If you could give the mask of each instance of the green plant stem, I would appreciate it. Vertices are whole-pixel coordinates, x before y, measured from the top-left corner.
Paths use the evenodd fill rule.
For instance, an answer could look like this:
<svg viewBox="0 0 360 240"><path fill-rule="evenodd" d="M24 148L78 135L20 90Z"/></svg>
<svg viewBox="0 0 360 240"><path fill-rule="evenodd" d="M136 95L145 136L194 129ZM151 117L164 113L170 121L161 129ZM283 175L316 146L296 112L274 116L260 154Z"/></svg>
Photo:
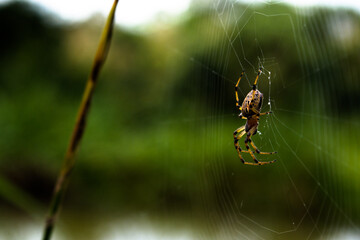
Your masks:
<svg viewBox="0 0 360 240"><path fill-rule="evenodd" d="M75 159L74 157L84 132L88 113L89 113L90 105L94 90L101 68L105 62L110 45L113 29L115 12L118 0L115 0L108 16L106 24L103 30L96 54L93 63L91 71L86 85L81 103L78 112L75 125L70 142L68 146L63 165L59 174L52 198L49 212L47 216L42 240L49 240L53 231L65 191L69 182L69 178L75 163Z"/></svg>

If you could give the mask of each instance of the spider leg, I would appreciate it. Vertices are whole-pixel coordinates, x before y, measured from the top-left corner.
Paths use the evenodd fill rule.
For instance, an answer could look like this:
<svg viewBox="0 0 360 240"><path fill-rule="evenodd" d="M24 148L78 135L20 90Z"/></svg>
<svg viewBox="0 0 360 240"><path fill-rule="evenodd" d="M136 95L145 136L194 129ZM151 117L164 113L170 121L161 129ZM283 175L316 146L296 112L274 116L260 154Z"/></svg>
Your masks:
<svg viewBox="0 0 360 240"><path fill-rule="evenodd" d="M245 125L242 126L235 130L233 134L234 138L235 138L237 134L241 132L245 129Z"/></svg>
<svg viewBox="0 0 360 240"><path fill-rule="evenodd" d="M254 82L253 86L253 90L251 102L253 101L255 94L257 83L259 77L262 71L262 68L259 68L258 73Z"/></svg>
<svg viewBox="0 0 360 240"><path fill-rule="evenodd" d="M266 114L271 114L273 112L270 111L268 112L260 113L259 116L268 115Z"/></svg>
<svg viewBox="0 0 360 240"><path fill-rule="evenodd" d="M251 165L261 165L270 164L276 162L276 160L274 160L267 162L258 161L255 156L253 152L250 149L248 142L250 142L252 146L253 146L257 153L261 153L260 152L252 142L251 137L253 134L255 130L255 128L253 128L247 133L247 137L245 141L245 145L248 151L253 159L255 163ZM265 154L274 154L272 153L262 153Z"/></svg>
<svg viewBox="0 0 360 240"><path fill-rule="evenodd" d="M248 144L248 142L251 142L251 136L250 132L247 134L247 138L245 140L245 146L248 151L253 159L255 163L259 163L259 162L256 158L254 154L250 149L250 148Z"/></svg>
<svg viewBox="0 0 360 240"><path fill-rule="evenodd" d="M241 152L244 152L249 153L249 151L243 150L241 148L238 141L246 133L245 130L245 125L235 130L233 135L234 137L234 144L236 151L237 149L238 155L242 163L248 165L255 165L257 164L247 162L244 160L241 154ZM235 135L240 134L237 136Z"/></svg>
<svg viewBox="0 0 360 240"><path fill-rule="evenodd" d="M256 153L266 155L275 154L278 152L261 152L255 145L251 139L250 142L251 145L254 149Z"/></svg>
<svg viewBox="0 0 360 240"><path fill-rule="evenodd" d="M242 163L246 165L263 165L268 163L266 162L260 162L258 161L254 163L248 162L246 162L243 158L241 154L241 152L245 152L247 153L254 154L249 150L242 150L238 142L241 137L246 133L244 129L245 129L245 126L243 126L235 130L233 135L234 137L234 141L235 149L237 150L238 154L239 157ZM235 135L240 134L237 136Z"/></svg>
<svg viewBox="0 0 360 240"><path fill-rule="evenodd" d="M257 82L259 77L262 72L262 67L260 67L258 71L258 73L253 85L253 89L255 86L255 90L256 88Z"/></svg>
<svg viewBox="0 0 360 240"><path fill-rule="evenodd" d="M247 119L247 118L242 115L242 112L239 113L241 114L237 115L242 119L248 120ZM242 109L240 106L239 110L241 111Z"/></svg>
<svg viewBox="0 0 360 240"><path fill-rule="evenodd" d="M239 143L238 142L241 137L245 134L244 128L246 127L245 126L241 127L236 130L235 131L233 135L234 135L234 144L236 151L237 149L238 155L240 159L243 164L246 164L246 162L241 155L242 150L243 151L240 147ZM239 136L235 136L239 133L241 134Z"/></svg>
<svg viewBox="0 0 360 240"><path fill-rule="evenodd" d="M245 131L245 125L241 127L234 131L233 135L234 139L234 143L235 149L241 152L248 152L248 151L240 149L242 148L240 147L238 142L241 138L246 132ZM235 135L240 134L237 136Z"/></svg>
<svg viewBox="0 0 360 240"><path fill-rule="evenodd" d="M250 140L249 141L251 145L254 149L256 153L261 154L274 154L278 152L261 152L256 146L251 139L251 135L250 137ZM263 115L266 115L272 113L271 110L270 112L258 113L260 114L256 117L257 119L257 121L259 121L259 117Z"/></svg>
<svg viewBox="0 0 360 240"><path fill-rule="evenodd" d="M244 72L243 70L238 80L236 86L235 84L235 89L236 103L236 107L239 108L240 112L242 110L241 107L239 100L238 93L238 86L242 77L244 73Z"/></svg>

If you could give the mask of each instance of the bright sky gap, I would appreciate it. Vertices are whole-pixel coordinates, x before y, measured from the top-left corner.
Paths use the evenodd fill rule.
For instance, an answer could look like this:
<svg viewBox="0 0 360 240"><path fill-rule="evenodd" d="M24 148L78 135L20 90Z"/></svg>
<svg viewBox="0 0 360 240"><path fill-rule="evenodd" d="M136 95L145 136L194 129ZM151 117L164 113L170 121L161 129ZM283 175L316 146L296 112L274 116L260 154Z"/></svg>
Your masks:
<svg viewBox="0 0 360 240"><path fill-rule="evenodd" d="M171 16L180 14L189 8L191 0L154 0L150 1L146 0L133 1L129 0L120 0L118 10L116 17L116 23L128 27L136 26L144 24L152 20L160 14L166 14ZM78 0L74 1L66 0L59 1L39 0L25 0L25 2L31 2L38 5L44 9L56 14L62 19L66 21L78 21L86 19L97 13L104 15L107 15L113 0L104 0L100 1L96 0ZM297 6L325 6L337 8L340 7L345 7L360 12L360 1L356 0L274 0L242 0L241 2L249 3L252 2L266 3L270 4L275 3L288 3ZM0 4L10 2L10 0L0 0Z"/></svg>

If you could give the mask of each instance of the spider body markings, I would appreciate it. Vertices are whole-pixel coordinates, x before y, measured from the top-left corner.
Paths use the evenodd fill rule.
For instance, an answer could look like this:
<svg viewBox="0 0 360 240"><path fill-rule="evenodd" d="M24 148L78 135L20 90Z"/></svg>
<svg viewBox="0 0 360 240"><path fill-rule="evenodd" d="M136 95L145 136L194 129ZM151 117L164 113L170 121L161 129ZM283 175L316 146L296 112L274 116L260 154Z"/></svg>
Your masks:
<svg viewBox="0 0 360 240"><path fill-rule="evenodd" d="M272 113L270 112L260 113L262 105L263 99L263 95L257 88L257 82L260 75L262 71L261 67L253 84L253 89L248 93L244 100L242 104L240 105L238 94L238 86L243 75L244 71L241 74L235 87L236 106L241 112L238 116L247 120L245 125L235 130L233 134L234 140L234 145L239 157L243 164L250 165L262 165L274 163L276 160L265 162L260 161L255 158L254 152L250 149L249 145L250 144L257 154L274 154L277 152L261 152L255 145L251 139L252 136L256 134L258 129L259 121L260 116L266 115ZM245 161L240 153L249 153L253 159L254 163L248 162ZM243 150L240 148L239 141L246 133L245 146L247 150Z"/></svg>

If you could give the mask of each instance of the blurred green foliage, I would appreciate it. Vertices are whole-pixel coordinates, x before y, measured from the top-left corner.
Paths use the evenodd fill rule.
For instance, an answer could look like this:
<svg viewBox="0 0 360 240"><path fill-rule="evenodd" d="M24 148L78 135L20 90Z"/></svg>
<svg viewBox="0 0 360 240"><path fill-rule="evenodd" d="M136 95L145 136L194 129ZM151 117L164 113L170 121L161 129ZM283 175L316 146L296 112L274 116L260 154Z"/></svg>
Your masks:
<svg viewBox="0 0 360 240"><path fill-rule="evenodd" d="M219 13L218 9L199 7L193 7L174 25L140 34L117 28L108 59L96 90L89 119L64 209L102 214L116 211L124 214L139 211L153 212L160 215L189 213L206 220L211 216L218 220L232 211L226 207L245 201L242 213L252 216L264 215L264 224L287 223L289 218L299 222L307 211L304 222L306 228L317 222L320 229L338 223L330 220L329 212L346 225L358 224L360 220L360 209L357 203L360 197L357 170L359 166L356 139L360 131L357 121L359 110L360 84L358 80L360 57L360 16L354 12L343 10L315 9L308 12L294 9L286 5L255 5L251 11L245 11L247 6L240 4ZM0 43L0 186L9 186L0 191L0 210L12 213L19 208L30 208L38 203L24 204L13 200L25 193L46 207L72 130L78 105L100 34L103 19L95 17L85 22L68 25L57 22L27 3L14 3L0 6ZM241 70L246 69L246 77L241 83L241 98L251 89L248 83L254 79L259 60L267 71L271 71L271 89L266 73L260 77L259 88L267 99L271 93L273 116L261 120L260 135L254 136L254 140L263 151L278 150L278 162L269 167L251 168L243 166L239 160L233 146L232 132L244 122L237 118L233 88ZM31 213L38 211L38 207L26 210ZM303 203L308 203L309 207L304 210Z"/></svg>

